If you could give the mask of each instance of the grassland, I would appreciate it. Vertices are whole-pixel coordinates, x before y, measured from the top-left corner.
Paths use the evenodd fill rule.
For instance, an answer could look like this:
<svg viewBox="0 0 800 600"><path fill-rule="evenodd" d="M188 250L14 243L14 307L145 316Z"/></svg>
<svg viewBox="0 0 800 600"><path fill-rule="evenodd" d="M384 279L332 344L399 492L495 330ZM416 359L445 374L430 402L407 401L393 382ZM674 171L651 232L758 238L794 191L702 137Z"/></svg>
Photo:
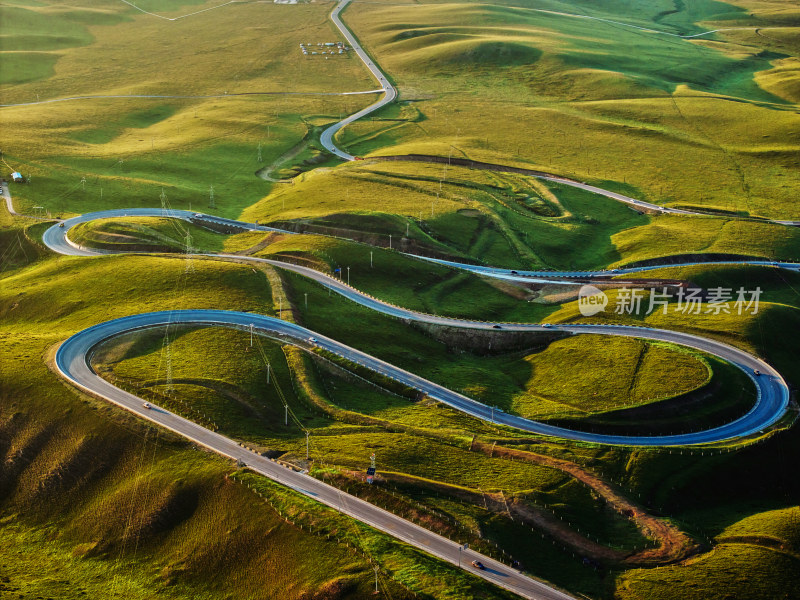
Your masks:
<svg viewBox="0 0 800 600"><path fill-rule="evenodd" d="M4 159L33 180L12 188L17 208L66 215L113 207L169 205L281 225L304 235L217 234L156 219L90 223L73 232L84 243L165 251L183 250L187 229L197 247L274 257L339 272L371 295L426 312L495 320L584 321L566 288L504 286L405 257L398 250L517 268L600 268L684 254L735 254L788 259L800 257L797 230L734 216L797 217L798 10L780 1L617 2L353 3L343 17L401 91L401 101L339 133L339 143L368 160L342 165L320 153L315 137L323 126L371 102L374 97L291 95L363 90L375 87L356 59L304 60L297 44L341 38L326 18L330 3L287 6L246 1L168 23L119 2L56 2L12 1L0 7L0 104L81 95L170 95L211 97L96 99L0 108ZM746 376L707 357L665 346L591 336L551 339L469 334L415 327L367 311L295 275L198 258L135 255L84 259L49 256L36 240L43 227L0 211L0 524L0 595L201 598L237 597L358 598L369 595L376 560L384 597L484 598L502 593L283 489L63 386L47 366L54 344L99 321L142 311L209 307L275 314L279 297L286 317L493 405L538 418L571 419L588 427L621 411L649 410L709 389L711 395L669 425L696 428L753 401ZM788 598L797 593L797 480L791 467L800 451L795 430L776 430L743 445L675 450L608 448L523 436L424 400L400 397L322 359L264 340L252 349L244 332L180 328L123 337L95 356L97 368L123 386L298 465L307 466L302 426L312 429L312 474L486 553L516 558L531 573L593 598ZM713 337L762 355L797 386L798 274L757 267L666 267L648 275L712 286L763 288L762 305L757 315L599 315L589 320L664 327ZM447 155L554 171L653 202L718 211L719 217L642 216L611 200L529 178L438 164L373 161L368 157L408 153ZM628 514L662 514L699 544L697 556L666 566L638 570L633 564L658 564L659 540ZM215 6L206 0L137 0L136 6L172 17ZM691 40L634 30L619 22L685 35L721 27L738 28ZM367 486L361 478L371 451L378 454L379 485ZM539 9L586 14L616 23L544 13ZM272 164L272 178L297 176L288 184L260 179ZM281 393L293 417L285 426ZM614 496L640 501L622 509Z"/></svg>
<svg viewBox="0 0 800 600"><path fill-rule="evenodd" d="M129 218L120 223L112 219L103 219L79 224L70 230L68 235L71 240L82 246L123 252L142 249L181 252L197 249L223 251L226 236L192 224L188 224L169 218Z"/></svg>
<svg viewBox="0 0 800 600"><path fill-rule="evenodd" d="M89 99L0 109L0 119L9 138L3 145L4 157L12 167L31 177L31 184L14 190L18 208L28 212L31 206L44 206L51 214L80 213L102 208L158 205L162 190L175 208L208 207L212 185L218 213L232 217L267 193L271 185L253 176L258 169L272 162L307 132L306 120L329 122L368 103L368 97L316 96L312 94L363 90L375 87L355 60L314 61L302 56L297 49L300 41L338 39L327 20L327 6L302 4L287 12L283 6L246 3L204 13L187 20L168 22L148 16L121 2L105 1L88 9L79 2L1 7L3 49L10 58L4 57L2 75L7 79L22 71L39 80L5 84L0 101L5 104L87 95L171 95L197 97L184 99L144 98ZM208 8L213 2L174 3L158 10ZM270 33L259 34L259 27L241 24L270 22ZM40 51L49 39L58 49ZM26 44L37 47L37 52L22 52ZM305 26L296 27L299 12ZM152 40L158 40L158 53L153 51ZM250 93L273 95L233 96Z"/></svg>
<svg viewBox="0 0 800 600"><path fill-rule="evenodd" d="M3 387L3 454L11 459L3 465L3 510L14 546L5 546L7 562L15 551L44 552L39 542L44 536L55 541L48 554L40 554L43 564L77 564L66 579L36 578L17 568L3 570L13 589L53 594L67 586L77 595L82 590L99 589L96 573L106 573L121 597L147 597L165 585L176 585L174 597L216 597L224 589L247 598L276 593L297 597L327 589L336 597L363 597L371 584L372 569L363 555L351 556L347 549L299 530L273 515L258 497L225 479L232 467L225 461L199 453L169 435L165 437L97 401L88 400L61 386L42 360L49 347L73 331L97 320L97 307L112 301L114 315L130 314L149 304L151 309L177 307L186 303L270 312L271 293L263 275L240 266L197 260L191 282L184 281L183 261L142 257L115 257L94 261L50 260L18 270L3 279L2 313L8 316L3 325L3 380L15 383ZM485 594L479 584L456 574L453 585L464 597ZM307 557L324 554L329 564L309 577L299 574ZM405 598L405 588L390 578L383 582L389 592ZM110 273L126 273L132 287L122 286ZM416 591L431 590L432 580L418 580ZM110 453L100 463L92 457L99 447ZM399 568L406 563L401 554L388 556ZM72 282L73 294L61 286L65 277ZM283 560L298 568L280 568ZM70 496L69 509L61 501ZM45 302L49 310L38 309Z"/></svg>
<svg viewBox="0 0 800 600"><path fill-rule="evenodd" d="M374 137L375 125L366 122L342 133L342 143L368 140L349 149L357 153L403 154L412 152L445 155L451 152L478 160L534 166L584 179L625 182L637 190L640 197L660 203L715 207L771 216L793 216L792 191L797 189L796 146L789 132L796 130L792 101L793 71L770 75L770 93L756 85L777 61L788 60L752 34L745 41L721 32L714 42L682 40L595 21L540 13L521 7L429 3L422 6L350 7L347 17L366 46L395 78L404 100L413 101L423 121L389 128ZM684 22L671 27L649 22L654 29L696 31L683 25L693 18L711 18L723 8L738 20L720 20L721 26L742 25L747 15L729 5L705 2L699 16L696 7L672 18ZM621 20L637 21L627 8ZM609 9L592 6L593 14ZM566 12L582 12L573 6Z"/></svg>

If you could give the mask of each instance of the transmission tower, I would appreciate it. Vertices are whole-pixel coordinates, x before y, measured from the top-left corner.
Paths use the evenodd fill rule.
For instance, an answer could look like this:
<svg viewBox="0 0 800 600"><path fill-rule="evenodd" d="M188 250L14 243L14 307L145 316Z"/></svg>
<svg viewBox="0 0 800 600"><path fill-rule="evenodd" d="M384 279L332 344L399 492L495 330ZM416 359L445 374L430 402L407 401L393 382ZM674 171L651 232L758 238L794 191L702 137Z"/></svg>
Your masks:
<svg viewBox="0 0 800 600"><path fill-rule="evenodd" d="M192 237L190 231L187 229L185 237L185 250L186 256L185 273L194 272L194 267L192 257L193 250L192 243Z"/></svg>
<svg viewBox="0 0 800 600"><path fill-rule="evenodd" d="M257 162L261 163L262 161L262 146L261 142L259 142L258 147Z"/></svg>
<svg viewBox="0 0 800 600"><path fill-rule="evenodd" d="M168 332L168 328L165 333L165 336L162 348L164 355L166 366L166 374L165 383L166 393L171 394L174 390L172 373L171 350Z"/></svg>

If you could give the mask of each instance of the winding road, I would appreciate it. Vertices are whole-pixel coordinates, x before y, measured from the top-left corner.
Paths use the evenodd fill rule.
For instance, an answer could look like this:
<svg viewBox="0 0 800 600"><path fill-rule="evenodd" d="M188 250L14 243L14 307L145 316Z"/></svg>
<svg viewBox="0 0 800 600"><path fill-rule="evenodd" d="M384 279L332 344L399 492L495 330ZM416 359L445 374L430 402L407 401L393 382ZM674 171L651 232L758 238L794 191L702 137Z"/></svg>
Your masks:
<svg viewBox="0 0 800 600"><path fill-rule="evenodd" d="M409 254L415 258L471 272L476 274L495 278L521 282L548 283L561 282L562 279L574 279L607 281L612 277L627 275L668 268L700 266L739 266L743 265L760 266L768 266L793 271L800 271L800 263L788 261L752 260L720 260L698 261L629 267L622 267L609 270L565 271L533 270L516 270L464 263Z"/></svg>
<svg viewBox="0 0 800 600"><path fill-rule="evenodd" d="M146 408L143 400L106 382L89 366L93 350L99 343L129 331L178 323L252 329L266 335L278 335L301 348L316 346L357 363L427 394L433 399L472 416L532 433L594 443L636 446L664 446L706 444L748 436L775 424L789 408L789 389L783 377L764 360L722 342L686 333L644 327L584 324L489 323L429 315L393 305L371 297L322 272L285 262L248 256L217 254L218 259L259 262L298 273L365 307L404 320L453 327L488 330L560 332L573 335L613 335L669 342L707 352L735 365L748 375L757 389L757 402L746 415L723 426L702 431L670 436L628 436L593 434L548 425L499 411L333 339L280 319L252 313L211 310L186 310L139 314L101 323L70 336L57 350L55 361L59 373L78 388L106 400L224 456L240 461L259 473L451 563L458 564L489 581L525 597L546 600L565 600L573 597L473 551L463 549L457 544L303 473L299 473L244 448L232 440L157 406ZM46 230L42 241L59 254L90 257L109 253L77 246L66 235L73 226L96 219L129 216L159 216L218 224L254 231L283 231L269 227L185 211L153 209L128 209L96 212L68 219ZM334 135L345 126L385 106L397 97L397 91L340 20L340 13L352 0L341 0L330 17L380 85L384 96L373 104L326 129L320 139L327 150L346 161L357 158L335 146ZM600 277L644 271L664 266L581 272L516 271L426 259L487 276L528 281L533 277ZM692 211L661 207L554 175L544 174L544 178L599 193L637 207L673 214L693 215ZM797 263L771 263L764 261L739 261L735 264L770 264L791 270L800 268ZM474 559L485 563L487 570L476 570L468 565ZM8 208L14 214L10 195L3 189Z"/></svg>
<svg viewBox="0 0 800 600"><path fill-rule="evenodd" d="M518 331L541 331L622 336L674 343L710 353L737 366L751 378L758 391L756 405L744 416L723 426L697 432L668 436L631 436L607 435L576 431L545 424L502 412L314 332L304 330L303 336L318 338L323 348L423 392L432 398L470 415L527 432L595 443L643 446L665 446L706 444L750 435L772 425L782 417L789 404L789 388L782 376L765 361L744 351L718 341L686 333L646 327L596 324L563 324L497 323L460 319L426 314L390 304L372 297L320 271L286 262L262 258L228 254L205 254L224 259L262 263L292 271L310 279L365 307L399 319L443 326L472 329ZM45 230L43 241L53 251L61 254L79 256L95 256L109 253L76 246L68 237L69 229L78 223L100 218L131 216L169 216L186 220L220 222L246 230L275 230L269 227L183 211L165 211L158 209L108 210L79 216ZM756 370L762 375L754 376Z"/></svg>
<svg viewBox="0 0 800 600"><path fill-rule="evenodd" d="M365 52L355 37L340 19L340 14L351 0L341 0L331 14L330 18L379 84L385 94L381 99L367 107L349 116L324 130L320 138L321 143L329 152L343 159L351 161L356 160L355 156L337 147L334 142L334 135L345 126L374 112L393 101L397 96L397 91L388 80L386 76Z"/></svg>

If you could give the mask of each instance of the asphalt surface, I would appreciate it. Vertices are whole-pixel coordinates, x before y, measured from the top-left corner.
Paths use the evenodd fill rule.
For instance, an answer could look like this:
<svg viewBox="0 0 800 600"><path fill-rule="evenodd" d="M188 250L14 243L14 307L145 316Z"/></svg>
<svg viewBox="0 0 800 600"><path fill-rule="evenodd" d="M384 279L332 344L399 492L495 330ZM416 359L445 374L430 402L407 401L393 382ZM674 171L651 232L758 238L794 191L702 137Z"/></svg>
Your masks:
<svg viewBox="0 0 800 600"><path fill-rule="evenodd" d="M331 13L330 18L379 84L385 95L375 103L347 117L323 131L320 138L322 145L330 152L348 161L356 160L355 156L338 148L333 141L335 135L340 129L357 120L374 112L393 101L397 96L397 91L389 82L386 76L365 52L358 41L340 19L340 13L347 6L351 0L341 0Z"/></svg>
<svg viewBox="0 0 800 600"><path fill-rule="evenodd" d="M109 401L222 455L241 462L261 474L446 561L458 565L495 584L527 598L542 600L562 600L572 597L472 550L461 551L458 544L304 474L296 472L244 448L232 440L157 406L146 408L143 400L114 386L97 375L89 365L93 348L101 341L127 331L172 323L193 323L202 325L236 327L279 335L303 348L318 346L427 394L432 398L475 417L538 434L599 443L650 446L701 444L738 437L759 431L779 420L788 407L789 389L780 374L765 362L743 351L719 342L684 333L639 327L587 325L500 324L461 320L418 313L377 300L332 277L309 268L273 260L235 255L209 255L224 259L265 263L301 274L366 307L403 319L463 328L520 331L561 331L573 334L617 335L672 342L714 354L736 365L749 375L758 390L758 402L748 414L724 426L694 433L671 436L615 436L578 432L548 425L504 413L330 338L291 323L262 315L229 311L195 310L140 314L103 323L77 333L62 344L56 353L56 365L61 374L79 388ZM160 209L135 209L126 211L104 211L74 218L48 229L43 236L45 243L54 251L72 255L88 256L102 254L92 250L76 248L66 240L69 228L80 222L126 214L133 216L168 216L198 222L209 219L249 230L271 230L264 226L221 219L187 211L164 211ZM475 559L487 566L484 571L470 565ZM762 372L760 377L753 376L754 368Z"/></svg>
<svg viewBox="0 0 800 600"><path fill-rule="evenodd" d="M460 328L515 331L556 331L575 334L613 335L669 342L708 352L739 367L751 378L757 390L757 403L745 416L723 426L697 432L668 436L623 436L574 431L507 414L353 349L330 340L330 350L423 392L431 397L456 409L481 419L516 428L527 432L595 443L637 446L670 446L704 444L747 436L771 426L782 417L788 407L790 390L781 375L766 362L744 351L718 341L681 332L643 327L618 325L497 323L465 320L426 314L395 306L372 297L335 278L310 268L275 260L230 254L208 254L220 258L248 262L264 263L295 272L316 282L367 308L401 319ZM105 253L76 247L68 241L67 232L76 223L123 214L134 216L165 216L165 212L158 209L137 209L128 211L105 211L79 216L64 222L64 227L54 225L43 234L43 242L56 252L69 255L88 256ZM186 211L170 211L172 217L198 222L206 219L237 224L242 229L271 230L263 226L206 216ZM753 375L757 369L761 376Z"/></svg>
<svg viewBox="0 0 800 600"><path fill-rule="evenodd" d="M363 362L379 361L292 323L257 314L227 311L203 310L187 310L140 314L105 322L77 333L61 344L56 355L56 365L62 376L88 393L98 396L222 455L243 463L254 471L442 559L462 567L495 584L525 597L540 600L572 600L570 596L472 550L460 551L459 544L420 527L373 505L345 493L304 473L292 470L242 447L232 440L155 405L147 409L143 400L110 384L95 373L88 364L93 348L102 341L128 331L168 324L192 324L234 327L285 336L301 347L310 347L309 337L317 337L319 346ZM469 563L476 559L485 565L485 570L478 570Z"/></svg>
<svg viewBox="0 0 800 600"><path fill-rule="evenodd" d="M514 281L527 282L554 282L553 278L606 279L620 275L635 274L673 267L705 266L712 265L744 265L767 266L794 271L800 271L800 263L784 261L752 260L739 260L725 261L721 260L701 261L632 267L603 270L578 271L516 270L469 264L432 258L409 254L409 256L486 276Z"/></svg>
<svg viewBox="0 0 800 600"><path fill-rule="evenodd" d="M89 365L93 348L102 341L131 330L169 324L182 323L245 328L282 335L301 347L318 346L394 379L470 415L530 432L599 443L652 446L700 444L749 435L778 421L788 407L789 391L785 381L769 364L743 351L716 341L678 332L638 327L590 325L497 324L432 316L393 306L368 296L327 275L304 267L272 260L235 256L237 260L261 261L302 274L364 306L403 319L465 328L486 329L561 331L573 334L615 335L671 342L711 353L738 366L752 379L758 391L758 400L749 414L724 426L700 432L671 436L612 436L577 432L536 422L499 411L334 340L288 322L261 315L228 311L195 310L140 314L105 322L75 334L60 346L55 359L59 372L77 386L254 470L305 495L454 564L458 564L493 583L527 598L560 600L572 597L472 550L462 551L460 545L315 479L282 466L243 447L232 440L157 406L146 408L143 400L108 383L96 374ZM97 219L124 216L166 216L191 221L211 221L248 230L276 230L267 227L184 211L166 211L158 209L130 209L97 212L76 217L48 229L42 239L54 251L69 255L96 256L100 252L76 246L64 235L73 225ZM333 139L338 130L394 101L398 93L338 17L351 0L342 0L330 15L334 23L380 85L385 97L325 130L320 137L324 148L347 161L357 158L335 146ZM696 214L691 211L661 207L593 186L554 176L542 178L565 183L639 207L671 214ZM449 262L451 266L502 278L561 277L586 277L587 273L519 272ZM769 264L797 270L796 263L771 263L748 261L736 264ZM10 196L4 185L3 194L10 214L15 214ZM632 273L661 267L615 270L613 274ZM472 560L480 560L487 568L481 571L469 565ZM607 276L609 272L591 272L591 276ZM792 221L776 221L784 225L798 225ZM758 369L763 375L754 378L753 369Z"/></svg>

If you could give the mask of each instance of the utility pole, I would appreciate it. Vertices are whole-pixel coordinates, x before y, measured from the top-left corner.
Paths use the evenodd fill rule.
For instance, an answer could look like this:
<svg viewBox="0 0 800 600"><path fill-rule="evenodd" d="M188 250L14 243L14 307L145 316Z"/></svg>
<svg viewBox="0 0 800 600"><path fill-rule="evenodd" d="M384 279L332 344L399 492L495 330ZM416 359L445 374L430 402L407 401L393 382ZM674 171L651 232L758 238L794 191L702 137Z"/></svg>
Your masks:
<svg viewBox="0 0 800 600"><path fill-rule="evenodd" d="M252 322L249 326L250 330L250 346L252 349L253 345L253 329L254 325Z"/></svg>
<svg viewBox="0 0 800 600"><path fill-rule="evenodd" d="M185 237L186 257L185 273L194 272L194 268L192 260L192 252L193 252L191 232L187 229Z"/></svg>
<svg viewBox="0 0 800 600"><path fill-rule="evenodd" d="M84 177L82 177L81 180L82 190L85 191L86 178Z"/></svg>
<svg viewBox="0 0 800 600"><path fill-rule="evenodd" d="M307 310L308 306L308 294L306 293L304 293L305 303L305 307Z"/></svg>
<svg viewBox="0 0 800 600"><path fill-rule="evenodd" d="M373 265L373 251L370 251L370 266L372 269Z"/></svg>
<svg viewBox="0 0 800 600"><path fill-rule="evenodd" d="M270 370L271 366L270 363L267 363L267 384L271 383L270 382Z"/></svg>
<svg viewBox="0 0 800 600"><path fill-rule="evenodd" d="M213 185L210 186L209 201L209 208L215 209L216 207L214 196L214 194Z"/></svg>
<svg viewBox="0 0 800 600"><path fill-rule="evenodd" d="M262 147L261 142L259 142L258 147L257 162L261 163L262 161Z"/></svg>
<svg viewBox="0 0 800 600"><path fill-rule="evenodd" d="M470 544L466 543L462 545L459 545L459 551L458 566L461 567L461 562L462 552L465 550L469 549L469 545Z"/></svg>
<svg viewBox="0 0 800 600"><path fill-rule="evenodd" d="M348 265L347 270L347 281L348 287L350 284L350 268Z"/></svg>
<svg viewBox="0 0 800 600"><path fill-rule="evenodd" d="M282 297L279 297L279 313L278 318L282 318Z"/></svg>
<svg viewBox="0 0 800 600"><path fill-rule="evenodd" d="M494 424L494 405L491 405L491 422Z"/></svg>
<svg viewBox="0 0 800 600"><path fill-rule="evenodd" d="M392 236L393 235L389 234L389 248L392 249Z"/></svg>
<svg viewBox="0 0 800 600"><path fill-rule="evenodd" d="M307 429L305 432L306 438L306 460L309 460L309 437L310 433Z"/></svg>
<svg viewBox="0 0 800 600"><path fill-rule="evenodd" d="M378 575L380 568L377 564L373 564L373 569L375 573L375 592L376 596L379 592L378 585Z"/></svg>

